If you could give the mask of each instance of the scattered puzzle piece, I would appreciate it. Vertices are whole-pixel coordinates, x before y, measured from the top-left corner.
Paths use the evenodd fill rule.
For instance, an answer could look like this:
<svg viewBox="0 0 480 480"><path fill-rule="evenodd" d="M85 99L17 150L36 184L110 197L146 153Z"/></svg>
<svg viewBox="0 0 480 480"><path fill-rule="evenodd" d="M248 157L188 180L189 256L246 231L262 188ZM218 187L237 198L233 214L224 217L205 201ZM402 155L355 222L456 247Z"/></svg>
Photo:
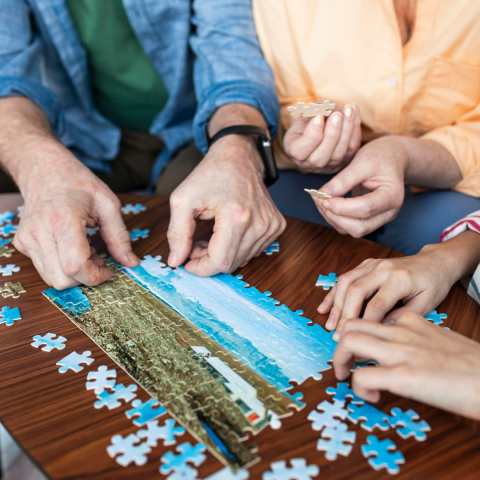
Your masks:
<svg viewBox="0 0 480 480"><path fill-rule="evenodd" d="M5 211L7 212L0 213L0 224L9 223L14 219L15 215L15 214L9 211Z"/></svg>
<svg viewBox="0 0 480 480"><path fill-rule="evenodd" d="M185 433L185 429L181 426L175 427L175 419L166 419L164 425L159 426L157 421L148 421L146 430L139 430L136 435L140 438L145 438L147 444L151 447L156 447L158 443L158 440L163 440L163 445L168 446L176 444L176 435L180 436Z"/></svg>
<svg viewBox="0 0 480 480"><path fill-rule="evenodd" d="M131 205L133 204L128 204L121 208L122 213L124 214L128 214L132 213L137 214L141 212L146 210L146 207L141 204Z"/></svg>
<svg viewBox="0 0 480 480"><path fill-rule="evenodd" d="M99 229L99 226L91 228L87 227L86 230L87 235L92 236L98 233Z"/></svg>
<svg viewBox="0 0 480 480"><path fill-rule="evenodd" d="M248 470L239 470L238 472L234 473L229 467L225 467L206 478L205 480L246 480L249 478L249 474Z"/></svg>
<svg viewBox="0 0 480 480"><path fill-rule="evenodd" d="M0 226L0 235L3 235L1 236L6 237L13 233L16 233L18 228L18 225L17 225L8 224L4 226Z"/></svg>
<svg viewBox="0 0 480 480"><path fill-rule="evenodd" d="M290 460L291 467L287 467L285 461L279 461L271 463L271 470L273 471L263 473L262 478L264 480L289 480L293 479L298 480L310 480L321 472L317 465L311 465L307 466L305 458L295 458Z"/></svg>
<svg viewBox="0 0 480 480"><path fill-rule="evenodd" d="M161 461L164 465L160 466L160 472L164 475L172 472L183 473L192 468L188 464L190 461L196 468L207 458L203 453L207 447L204 444L200 443L193 446L188 442L186 442L176 447L176 451L180 453L176 455L171 451L168 452L161 457Z"/></svg>
<svg viewBox="0 0 480 480"><path fill-rule="evenodd" d="M98 371L93 371L89 372L87 376L86 389L91 390L93 389L95 394L98 395L107 389L113 388L116 382L117 373L115 369L109 371L107 366L103 365L98 368Z"/></svg>
<svg viewBox="0 0 480 480"><path fill-rule="evenodd" d="M134 393L137 389L137 385L133 384L126 387L122 384L118 384L113 387L114 392L110 393L105 390L97 396L98 400L94 404L95 408L99 409L105 406L110 410L121 406L120 399L122 399L127 403L136 397L136 393Z"/></svg>
<svg viewBox="0 0 480 480"><path fill-rule="evenodd" d="M292 115L297 114L302 114L306 117L313 117L318 115L329 116L332 112L335 107L335 103L331 102L329 100L325 100L321 103L310 103L307 107L304 102L298 102L296 106L289 106L287 109Z"/></svg>
<svg viewBox="0 0 480 480"><path fill-rule="evenodd" d="M136 241L140 238L147 238L150 230L148 229L142 230L137 228L132 232L130 232L130 236L132 241Z"/></svg>
<svg viewBox="0 0 480 480"><path fill-rule="evenodd" d="M279 243L278 241L274 241L265 251L265 252L267 255L271 255L275 252L279 252Z"/></svg>
<svg viewBox="0 0 480 480"><path fill-rule="evenodd" d="M345 456L348 456L351 452L353 446L345 443L344 442L354 443L356 439L356 432L347 431L349 426L341 422L335 429L329 428L325 428L322 432L321 437L317 443L317 450L326 451L325 456L328 460L332 461L337 459L338 454Z"/></svg>
<svg viewBox="0 0 480 480"><path fill-rule="evenodd" d="M346 402L346 398L351 398L350 403L362 405L364 402L364 400L357 396L355 394L349 387L349 385L346 381L341 383L337 383L337 388L329 387L326 390L327 394L334 395L333 400L336 401Z"/></svg>
<svg viewBox="0 0 480 480"><path fill-rule="evenodd" d="M321 413L315 410L314 410L308 415L307 419L313 422L312 425L312 430L320 431L324 427L336 428L341 422L336 417L343 419L347 418L348 412L344 407L344 402L335 401L333 404L327 401L324 401L317 406L317 409L323 411Z"/></svg>
<svg viewBox="0 0 480 480"><path fill-rule="evenodd" d="M9 276L13 274L11 273L16 273L20 271L20 267L18 267L14 264L7 264L4 268L1 264L0 267L0 272L2 275L3 276Z"/></svg>
<svg viewBox="0 0 480 480"><path fill-rule="evenodd" d="M406 463L403 454L399 451L393 451L397 447L390 439L386 439L379 441L377 437L373 435L367 436L367 445L362 445L361 450L364 457L369 459L368 460L369 465L376 470L383 468L386 468L388 473L395 474L400 471L399 464ZM373 455L375 455L375 458L368 458Z"/></svg>
<svg viewBox="0 0 480 480"><path fill-rule="evenodd" d="M348 419L355 423L364 420L366 420L360 425L368 431L372 431L373 429L378 428L381 430L387 430L391 427L388 422L388 415L378 409L367 403L363 403L362 405L351 404L347 407L350 412L348 415Z"/></svg>
<svg viewBox="0 0 480 480"><path fill-rule="evenodd" d="M425 432L430 431L431 429L428 423L424 420L418 421L420 417L416 412L410 409L404 413L400 408L394 407L391 411L391 416L388 420L392 427L402 426L404 428L397 429L397 433L403 438L408 438L412 435L418 441L422 441L426 440L427 436Z"/></svg>
<svg viewBox="0 0 480 480"><path fill-rule="evenodd" d="M435 325L443 324L443 320L447 318L447 314L442 313L438 313L436 312L438 311L434 310L424 317L426 318L425 319L432 321Z"/></svg>
<svg viewBox="0 0 480 480"><path fill-rule="evenodd" d="M65 343L67 339L63 336L59 336L55 338L57 335L53 333L48 333L44 336L36 335L33 338L34 342L30 344L37 349L42 345L44 345L41 350L47 352L51 352L54 348L61 350L65 348Z"/></svg>
<svg viewBox="0 0 480 480"><path fill-rule="evenodd" d="M16 250L10 245L7 245L10 243L10 239L5 239L0 241L0 256L11 257L12 253Z"/></svg>
<svg viewBox="0 0 480 480"><path fill-rule="evenodd" d="M131 434L124 438L120 435L113 436L111 440L111 445L107 448L107 452L111 458L115 458L116 462L125 467L126 467L133 462L138 466L144 465L148 461L146 454L150 453L151 451L150 447L145 443L135 444L141 440L134 434ZM123 454L116 457L115 456L119 454Z"/></svg>
<svg viewBox="0 0 480 480"><path fill-rule="evenodd" d="M85 368L79 364L84 363L89 365L95 360L92 358L90 358L91 352L87 351L80 355L76 352L73 352L55 364L60 366L59 371L60 373L64 373L70 369L77 373Z"/></svg>
<svg viewBox="0 0 480 480"><path fill-rule="evenodd" d="M20 293L25 293L26 291L22 284L19 282L15 283L9 282L5 282L4 287L0 287L0 291L2 292L2 296L5 298L11 297L16 298L20 297Z"/></svg>
<svg viewBox="0 0 480 480"><path fill-rule="evenodd" d="M329 273L329 276L319 275L315 286L323 286L323 290L328 290L335 285L339 278L335 276L335 273Z"/></svg>
<svg viewBox="0 0 480 480"><path fill-rule="evenodd" d="M138 417L133 420L133 424L137 426L143 426L148 422L157 418L165 414L167 410L162 406L160 406L159 402L152 398L144 403L138 399L132 402L133 409L126 411L127 418Z"/></svg>
<svg viewBox="0 0 480 480"><path fill-rule="evenodd" d="M350 370L352 372L358 368L368 367L373 366L378 366L378 362L372 359L364 361L355 363Z"/></svg>
<svg viewBox="0 0 480 480"><path fill-rule="evenodd" d="M8 326L14 325L14 321L19 320L22 318L20 314L19 309L16 307L12 309L10 307L6 306L4 307L3 307L0 313L0 324L4 323Z"/></svg>

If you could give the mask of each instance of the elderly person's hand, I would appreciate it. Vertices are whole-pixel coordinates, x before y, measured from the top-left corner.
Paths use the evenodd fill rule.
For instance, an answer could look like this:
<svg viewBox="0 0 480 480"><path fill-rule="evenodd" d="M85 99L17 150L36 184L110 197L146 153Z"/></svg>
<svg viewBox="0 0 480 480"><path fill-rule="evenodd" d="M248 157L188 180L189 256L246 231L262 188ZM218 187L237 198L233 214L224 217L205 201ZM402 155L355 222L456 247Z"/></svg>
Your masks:
<svg viewBox="0 0 480 480"><path fill-rule="evenodd" d="M340 111L334 113L326 119L321 115L311 118L307 118L302 115L294 122L285 135L284 140L284 150L302 172L329 174L338 172L348 164L360 147L362 138L360 109L354 104L348 104Z"/></svg>
<svg viewBox="0 0 480 480"><path fill-rule="evenodd" d="M362 320L352 320L347 323L343 331L334 355L334 366L336 378L344 380L350 376L350 368L354 364L356 356L375 360L380 365L376 367L359 368L354 371L352 383L355 394L370 402L378 402L382 390L413 399L458 414L479 420L480 416L480 345L472 340L432 324L418 315L408 312L399 317L394 325L383 325L375 322Z"/></svg>

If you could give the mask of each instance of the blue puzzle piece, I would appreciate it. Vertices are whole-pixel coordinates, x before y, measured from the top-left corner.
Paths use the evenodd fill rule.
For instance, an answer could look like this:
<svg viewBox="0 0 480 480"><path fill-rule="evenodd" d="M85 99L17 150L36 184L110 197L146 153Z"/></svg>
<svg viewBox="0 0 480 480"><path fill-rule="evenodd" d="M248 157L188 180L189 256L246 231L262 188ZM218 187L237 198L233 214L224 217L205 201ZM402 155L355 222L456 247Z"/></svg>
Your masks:
<svg viewBox="0 0 480 480"><path fill-rule="evenodd" d="M126 411L127 418L138 417L133 420L133 424L137 426L143 426L148 422L157 418L165 414L167 410L162 406L160 406L159 402L152 398L143 403L142 401L138 399L132 402L133 409Z"/></svg>
<svg viewBox="0 0 480 480"><path fill-rule="evenodd" d="M425 432L432 430L426 421L417 421L420 417L415 411L411 410L404 412L399 408L396 407L391 410L391 416L388 420L392 427L402 426L404 428L397 429L397 433L403 438L408 438L412 435L418 441L422 441L426 440L427 436Z"/></svg>
<svg viewBox="0 0 480 480"><path fill-rule="evenodd" d="M321 451L325 451L325 456L328 460L333 461L337 459L338 454L345 456L350 454L353 447L352 445L356 439L356 432L347 431L349 426L341 422L336 428L325 428L322 432L321 437L317 443L317 450Z"/></svg>
<svg viewBox="0 0 480 480"><path fill-rule="evenodd" d="M432 321L435 325L443 324L443 320L447 318L447 315L443 313L439 313L438 314L436 310L434 310L424 317L426 318L425 319Z"/></svg>
<svg viewBox="0 0 480 480"><path fill-rule="evenodd" d="M137 214L141 212L146 210L146 207L141 204L131 205L133 204L128 204L121 208L122 213L124 214L128 214L132 213Z"/></svg>
<svg viewBox="0 0 480 480"><path fill-rule="evenodd" d="M350 369L352 372L358 368L374 366L378 366L378 362L372 359L361 362L357 362L353 365L351 369Z"/></svg>
<svg viewBox="0 0 480 480"><path fill-rule="evenodd" d="M176 447L176 451L180 453L176 455L171 451L168 452L161 457L161 463L163 463L159 470L161 474L166 475L172 472L180 473L185 473L191 469L187 462L192 463L196 468L207 458L203 453L207 447L202 443L192 446L188 441Z"/></svg>
<svg viewBox="0 0 480 480"><path fill-rule="evenodd" d="M2 226L0 228L0 235L4 236L2 237L6 237L8 236L12 233L16 233L18 228L18 225L6 224L8 225Z"/></svg>
<svg viewBox="0 0 480 480"><path fill-rule="evenodd" d="M69 355L55 364L60 366L59 371L60 373L64 373L70 369L77 373L85 368L80 365L84 363L89 365L95 360L92 358L90 358L91 352L87 351L82 354L75 352L70 353Z"/></svg>
<svg viewBox="0 0 480 480"><path fill-rule="evenodd" d="M72 288L60 291L53 288L51 288L43 292L47 296L62 307L75 314L81 314L91 309L88 298L83 292L80 287L72 287Z"/></svg>
<svg viewBox="0 0 480 480"><path fill-rule="evenodd" d="M329 273L328 277L320 274L315 285L316 286L323 286L323 290L328 290L335 285L339 278L335 276L335 273Z"/></svg>
<svg viewBox="0 0 480 480"><path fill-rule="evenodd" d="M385 439L380 442L376 436L371 435L367 437L367 445L362 445L361 450L364 457L369 459L368 460L369 465L376 470L383 468L386 468L388 473L395 474L399 472L400 470L399 464L405 463L404 455L399 451L395 451L396 445L389 439ZM376 456L373 458L369 458L368 457Z"/></svg>
<svg viewBox="0 0 480 480"><path fill-rule="evenodd" d="M0 324L4 323L8 326L14 325L14 321L19 320L22 318L19 312L18 306L12 309L10 307L6 306L4 307L3 307L0 313Z"/></svg>
<svg viewBox="0 0 480 480"><path fill-rule="evenodd" d="M10 239L2 239L4 240L0 240L0 247L1 247L9 243L10 243Z"/></svg>
<svg viewBox="0 0 480 480"><path fill-rule="evenodd" d="M176 442L176 435L183 435L186 430L182 427L175 427L175 419L166 419L164 425L159 426L157 421L151 421L147 423L147 430L139 430L136 435L140 438L145 438L147 444L151 447L156 447L159 439L163 440L163 445L166 446L174 445Z"/></svg>
<svg viewBox="0 0 480 480"><path fill-rule="evenodd" d="M15 215L15 214L9 211L5 211L7 212L0 213L0 224L9 223L14 219Z"/></svg>
<svg viewBox="0 0 480 480"><path fill-rule="evenodd" d="M113 387L114 392L110 393L105 390L101 393L97 395L98 401L93 404L95 408L99 409L105 406L110 410L121 406L120 399L122 399L127 403L131 401L136 395L137 385L132 384L126 387L122 384L118 384Z"/></svg>
<svg viewBox="0 0 480 480"><path fill-rule="evenodd" d="M44 336L36 335L33 338L34 342L30 345L36 348L38 348L43 345L42 351L51 352L54 348L61 350L65 348L65 344L66 338L62 336L55 338L57 335L53 333L48 333Z"/></svg>
<svg viewBox="0 0 480 480"><path fill-rule="evenodd" d="M351 399L351 403L360 405L364 403L364 400L357 396L355 394L349 387L349 383L343 382L341 383L337 383L337 388L329 387L326 390L327 394L334 395L333 400L346 402L347 397Z"/></svg>
<svg viewBox="0 0 480 480"><path fill-rule="evenodd" d="M367 403L363 403L362 405L349 404L348 409L350 413L347 418L354 423L365 420L361 425L365 430L371 431L376 428L383 430L387 430L391 427L388 421L388 415L378 409Z"/></svg>
<svg viewBox="0 0 480 480"><path fill-rule="evenodd" d="M137 228L132 232L130 232L131 240L134 241L138 240L140 238L147 238L150 230L148 229L142 230Z"/></svg>
<svg viewBox="0 0 480 480"><path fill-rule="evenodd" d="M279 252L279 243L278 241L274 241L265 251L265 252L267 255L271 255L275 252Z"/></svg>
<svg viewBox="0 0 480 480"><path fill-rule="evenodd" d="M292 458L290 461L291 467L287 467L286 461L284 460L271 463L271 471L264 472L262 476L262 480L312 480L312 477L316 477L320 472L319 466L313 464L307 466L306 460L303 458Z"/></svg>

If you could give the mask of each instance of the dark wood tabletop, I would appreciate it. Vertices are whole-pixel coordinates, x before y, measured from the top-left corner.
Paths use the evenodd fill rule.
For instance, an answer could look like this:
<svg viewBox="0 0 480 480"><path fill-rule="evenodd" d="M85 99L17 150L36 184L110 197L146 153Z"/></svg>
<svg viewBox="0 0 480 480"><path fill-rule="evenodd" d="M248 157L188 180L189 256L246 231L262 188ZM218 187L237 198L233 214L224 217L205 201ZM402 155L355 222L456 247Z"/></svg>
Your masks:
<svg viewBox="0 0 480 480"><path fill-rule="evenodd" d="M41 470L52 480L105 480L166 478L159 473L160 457L173 447L158 446L152 449L146 465L123 468L107 455L106 449L113 435L134 433L137 429L125 415L128 405L112 410L93 408L94 394L85 388L86 373L102 364L118 370L117 382L127 384L133 382L115 363L64 315L41 294L47 287L36 272L30 259L16 252L10 258L0 257L0 263L15 263L22 271L0 279L2 286L5 281L21 282L27 291L17 299L0 297L0 306L19 307L22 318L10 327L0 323L0 420L9 432ZM263 292L269 290L274 298L285 304L293 311L301 309L306 317L323 326L327 317L316 312L317 307L327 292L315 285L318 274L343 274L368 258L397 257L398 253L369 241L340 235L331 229L289 218L287 230L280 238L280 252L272 255L262 255L237 272L243 275L243 279ZM397 477L408 479L463 479L478 478L480 467L480 438L477 434L477 424L416 402L384 393L378 407L388 413L392 407L414 410L432 426L426 441L418 442L413 438L403 439L394 430L373 432L378 438L391 438L406 459ZM321 467L318 478L341 479L365 479L390 478L385 470L374 471L359 450L369 433L358 424L349 423L349 429L357 432L357 438L350 456L331 461L315 448L321 433L313 430L306 416L323 400L332 400L325 388L336 385L333 370L327 370L320 381L308 380L293 390L303 392L307 407L282 420L282 429L275 431L268 427L256 436L250 436L248 442L257 444L261 461L250 468L250 479L260 479L274 461L302 458ZM128 228L150 228L150 236L133 244L136 255L160 255L166 260L168 253L166 234L169 218L168 200L157 197L121 195L122 204L142 202L148 209L141 214L124 216ZM480 341L479 306L456 285L437 310L449 314L443 325ZM78 352L91 351L95 362L78 373L59 374L56 363L66 355L61 349L46 353L31 347L32 336L52 332L67 338L69 348ZM207 452L207 459L199 468L198 478L204 479L223 467L220 462ZM18 204L22 200L17 197L1 204L1 212ZM150 396L139 387L137 397L144 401ZM181 440L197 443L187 432Z"/></svg>

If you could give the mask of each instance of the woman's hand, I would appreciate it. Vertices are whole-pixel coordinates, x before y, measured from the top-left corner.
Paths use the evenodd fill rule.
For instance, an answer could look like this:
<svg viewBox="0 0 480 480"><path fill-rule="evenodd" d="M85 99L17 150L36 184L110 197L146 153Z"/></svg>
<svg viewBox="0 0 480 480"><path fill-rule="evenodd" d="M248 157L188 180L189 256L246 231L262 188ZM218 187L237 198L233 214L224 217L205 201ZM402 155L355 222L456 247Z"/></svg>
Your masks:
<svg viewBox="0 0 480 480"><path fill-rule="evenodd" d="M334 112L326 121L322 115L311 118L300 116L293 124L287 132L284 138L284 148L286 152L302 172L329 174L339 172L351 161L361 144L361 117L359 108L354 104L349 104L344 107L341 112Z"/></svg>
<svg viewBox="0 0 480 480"><path fill-rule="evenodd" d="M424 316L437 306L445 298L453 284L465 275L473 273L480 260L480 235L472 231L466 231L453 239L442 244L428 245L417 255L394 259L368 259L353 270L339 277L337 284L327 295L318 310L322 315L331 312L325 327L330 330L337 329L333 339L338 340L346 322L350 319L359 317L365 301L368 300L363 317L374 322L391 321L404 310L409 310ZM386 316L400 299L405 304L403 308L392 312Z"/></svg>
<svg viewBox="0 0 480 480"><path fill-rule="evenodd" d="M377 360L379 367L357 368L353 374L352 386L356 394L369 402L378 402L382 390L419 401L458 414L475 419L480 421L480 344L465 337L432 324L414 313L406 312L397 319L395 325L383 325L375 322L362 320L351 320L345 326L334 355L334 366L336 377L340 380L347 379L356 356Z"/></svg>

